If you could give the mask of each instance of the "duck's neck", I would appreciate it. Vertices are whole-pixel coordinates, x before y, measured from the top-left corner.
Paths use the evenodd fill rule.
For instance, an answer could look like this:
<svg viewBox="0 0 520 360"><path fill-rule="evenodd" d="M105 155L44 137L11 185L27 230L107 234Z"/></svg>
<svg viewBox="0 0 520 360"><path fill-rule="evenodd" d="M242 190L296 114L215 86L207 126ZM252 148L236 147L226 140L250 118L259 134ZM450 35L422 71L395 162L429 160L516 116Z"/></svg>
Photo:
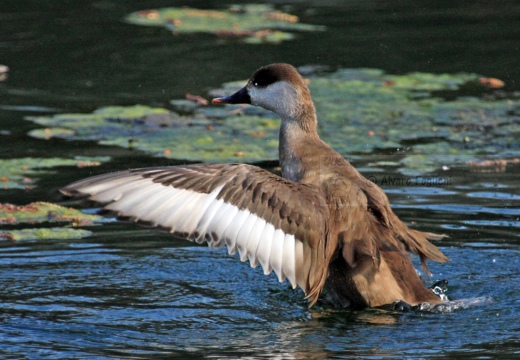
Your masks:
<svg viewBox="0 0 520 360"><path fill-rule="evenodd" d="M305 155L315 142L320 142L317 130L317 118L313 107L305 115L305 117L291 118L282 118L282 123L280 128L279 145L279 159L283 177L293 181L300 182L304 176L305 166L303 162Z"/></svg>

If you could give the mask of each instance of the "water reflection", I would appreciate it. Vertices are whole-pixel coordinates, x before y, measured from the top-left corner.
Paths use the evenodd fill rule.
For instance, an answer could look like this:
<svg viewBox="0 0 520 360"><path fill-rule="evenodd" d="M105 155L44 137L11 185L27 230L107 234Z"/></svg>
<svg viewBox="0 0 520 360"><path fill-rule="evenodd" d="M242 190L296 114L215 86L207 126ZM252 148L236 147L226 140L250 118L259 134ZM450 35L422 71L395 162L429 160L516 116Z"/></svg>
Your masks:
<svg viewBox="0 0 520 360"><path fill-rule="evenodd" d="M365 311L356 311L333 309L320 309L320 311L315 311L311 312L311 319L317 323L325 323L330 322L335 323L339 321L346 323L352 322L359 323L371 324L375 325L394 324L396 323L401 315L401 313L378 309L369 309Z"/></svg>

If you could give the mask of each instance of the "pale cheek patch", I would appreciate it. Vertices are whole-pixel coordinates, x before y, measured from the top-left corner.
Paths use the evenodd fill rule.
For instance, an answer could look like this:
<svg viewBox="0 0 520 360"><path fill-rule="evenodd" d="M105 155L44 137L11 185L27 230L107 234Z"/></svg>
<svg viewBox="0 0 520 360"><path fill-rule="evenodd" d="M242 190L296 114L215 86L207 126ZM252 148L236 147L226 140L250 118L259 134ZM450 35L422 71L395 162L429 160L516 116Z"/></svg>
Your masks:
<svg viewBox="0 0 520 360"><path fill-rule="evenodd" d="M263 107L274 112L283 118L292 116L297 113L300 106L298 99L298 93L294 86L285 81L280 81L263 88L256 88L252 87L249 91L251 99L251 103L254 105Z"/></svg>

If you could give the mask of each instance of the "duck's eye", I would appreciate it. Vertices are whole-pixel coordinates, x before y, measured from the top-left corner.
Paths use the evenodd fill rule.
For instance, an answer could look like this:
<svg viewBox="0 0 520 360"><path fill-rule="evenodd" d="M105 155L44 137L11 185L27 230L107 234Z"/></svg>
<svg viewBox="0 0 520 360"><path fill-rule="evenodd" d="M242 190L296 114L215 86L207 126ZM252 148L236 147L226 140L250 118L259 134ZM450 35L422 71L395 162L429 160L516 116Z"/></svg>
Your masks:
<svg viewBox="0 0 520 360"><path fill-rule="evenodd" d="M251 80L253 85L256 87L264 88L274 83L279 80L279 78L277 74L271 70L269 69L264 68L257 71Z"/></svg>
<svg viewBox="0 0 520 360"><path fill-rule="evenodd" d="M263 88L268 86L269 84L270 86L270 83L265 81L261 79L259 80L257 80L253 82L253 84L255 87L259 87Z"/></svg>
<svg viewBox="0 0 520 360"><path fill-rule="evenodd" d="M271 79L267 79L260 77L258 77L254 79L253 78L252 82L255 87L263 88L268 86L274 81L268 81Z"/></svg>

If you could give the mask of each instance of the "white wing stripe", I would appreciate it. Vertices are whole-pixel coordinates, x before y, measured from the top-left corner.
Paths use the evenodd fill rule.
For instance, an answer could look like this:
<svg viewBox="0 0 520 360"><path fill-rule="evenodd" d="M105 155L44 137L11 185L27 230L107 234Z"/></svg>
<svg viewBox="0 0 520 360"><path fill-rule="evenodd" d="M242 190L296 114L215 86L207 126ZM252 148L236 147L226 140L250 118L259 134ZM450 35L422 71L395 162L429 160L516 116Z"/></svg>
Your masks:
<svg viewBox="0 0 520 360"><path fill-rule="evenodd" d="M122 178L118 178L104 182L92 184L80 190L84 193L93 194L96 194L90 198L93 200L101 202L106 202L120 199L122 195L122 191L140 186L143 179L139 176L131 176L133 177Z"/></svg>
<svg viewBox="0 0 520 360"><path fill-rule="evenodd" d="M164 188L154 194L147 199L135 212L136 217L143 220L152 222L157 225L156 219L162 214L168 212L170 203L164 200L167 196L169 201L171 198L171 191L168 187L164 187Z"/></svg>
<svg viewBox="0 0 520 360"><path fill-rule="evenodd" d="M251 233L247 242L247 248L246 246L247 254L247 258L249 259L251 267L255 268L258 264L258 260L256 259L256 255L257 249L263 233L266 226L266 222L264 219L257 217L257 220L251 231Z"/></svg>
<svg viewBox="0 0 520 360"><path fill-rule="evenodd" d="M210 223L209 228L212 228L216 236L220 240L216 243L210 244L210 246L217 247L225 244L225 238L224 234L229 225L233 223L234 219L240 210L235 206L228 203L224 203L224 205L221 209L215 216Z"/></svg>
<svg viewBox="0 0 520 360"><path fill-rule="evenodd" d="M121 193L122 198L121 199L110 204L105 208L119 211L123 211L128 208L132 209L137 206L143 203L150 195L150 193L157 191L155 184L151 182L141 182L139 190L136 194L131 194L131 196L125 196L124 189Z"/></svg>
<svg viewBox="0 0 520 360"><path fill-rule="evenodd" d="M285 276L282 270L282 263L284 242L285 234L281 229L276 229L273 238L271 247L270 260L270 264L272 268L275 272L280 282L285 281Z"/></svg>
<svg viewBox="0 0 520 360"><path fill-rule="evenodd" d="M218 210L218 208L222 205L223 201L217 201L215 200L223 186L220 186L214 190L209 194L199 194L199 199L192 200L191 204L191 208L185 209L189 219L192 221L186 222L183 228L183 232L192 233L196 230L200 233L206 233L207 224ZM200 226L204 224L203 219L207 218L206 226ZM209 210L211 208L216 208L212 214ZM218 202L219 206L213 206ZM183 191L189 191L188 189Z"/></svg>
<svg viewBox="0 0 520 360"><path fill-rule="evenodd" d="M210 224L211 224L214 218L218 215L225 204L222 200L213 200L207 208L200 219L196 228L196 229L199 234L198 238L195 240L199 243L202 241L207 233L211 234Z"/></svg>
<svg viewBox="0 0 520 360"><path fill-rule="evenodd" d="M297 287L296 286L295 265L295 240L294 235L286 234L285 235L283 250L283 262L282 260L283 271L287 278L290 282L293 288Z"/></svg>
<svg viewBox="0 0 520 360"><path fill-rule="evenodd" d="M160 224L166 227L171 228L171 232L184 232L179 228L183 227L183 215L190 211L189 208L191 201L196 199L200 201L200 197L204 195L202 194L191 191L182 190L177 203L172 204L172 208L165 218L165 221Z"/></svg>
<svg viewBox="0 0 520 360"><path fill-rule="evenodd" d="M234 255L237 249L236 239L242 225L248 218L250 213L247 211L243 211L241 209L230 224L225 231L224 236L228 250L229 255Z"/></svg>
<svg viewBox="0 0 520 360"><path fill-rule="evenodd" d="M302 273L303 267L303 244L292 235L283 232L261 218L245 209L241 210L236 206L217 199L224 185L215 189L209 194L166 186L135 175L105 180L101 183L94 183L79 191L92 194L91 199L103 202L112 202L105 207L117 211L123 215L136 217L170 229L174 232L197 235L189 238L198 242L208 240L210 246L215 247L226 244L230 255L238 250L241 261L249 260L252 267L261 265L266 276L273 270L281 283L286 277L294 288L297 284L304 287Z"/></svg>
<svg viewBox="0 0 520 360"><path fill-rule="evenodd" d="M245 261L247 258L247 243L252 234L252 230L255 224L260 218L254 214L250 213L248 217L240 229L239 233L238 233L236 242L237 244L237 248L239 252L241 261Z"/></svg>
<svg viewBox="0 0 520 360"><path fill-rule="evenodd" d="M270 263L270 255L272 243L274 241L274 237L275 229L273 225L267 222L260 239L257 250L256 255L257 260L262 266L265 275L268 275L272 270Z"/></svg>
<svg viewBox="0 0 520 360"><path fill-rule="evenodd" d="M155 220L155 225L160 225L166 227L172 211L173 211L182 204L178 201L184 196L184 190L176 189L172 188L171 192L159 202L164 202L165 206L164 205L164 210Z"/></svg>
<svg viewBox="0 0 520 360"><path fill-rule="evenodd" d="M188 195L190 196L189 200L185 204L185 205L178 214L178 218L174 220L176 224L180 224L179 225L176 230L183 233L193 233L196 229L201 217L204 214L197 211L201 203L204 203L203 198L204 194L199 194L195 195Z"/></svg>
<svg viewBox="0 0 520 360"><path fill-rule="evenodd" d="M199 243L206 233L211 233L211 231L207 231L208 227L212 220L219 211L223 206L224 202L221 200L215 200L222 188L222 186L213 191L209 194L205 195L205 194L202 195L203 197L200 202L200 206L198 208L194 208L193 212L198 214L199 216L198 220L196 224L194 224L194 230L188 231L192 233L195 230L200 234L198 238L194 239Z"/></svg>

